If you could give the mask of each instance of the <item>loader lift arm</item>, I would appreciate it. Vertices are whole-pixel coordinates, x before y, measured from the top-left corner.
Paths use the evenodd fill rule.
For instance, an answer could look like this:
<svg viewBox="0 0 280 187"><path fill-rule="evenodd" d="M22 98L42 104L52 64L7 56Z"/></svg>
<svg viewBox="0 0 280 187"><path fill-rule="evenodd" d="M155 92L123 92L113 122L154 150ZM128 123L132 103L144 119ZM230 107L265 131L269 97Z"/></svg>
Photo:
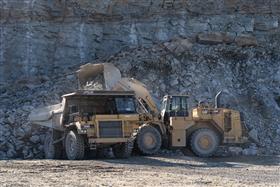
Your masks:
<svg viewBox="0 0 280 187"><path fill-rule="evenodd" d="M159 113L159 111L153 99L145 85L139 81L133 78L123 78L118 82L117 82L113 89L114 90L118 90L127 91L131 90L135 92L136 97L147 109L147 106L149 111L153 116L157 117Z"/></svg>

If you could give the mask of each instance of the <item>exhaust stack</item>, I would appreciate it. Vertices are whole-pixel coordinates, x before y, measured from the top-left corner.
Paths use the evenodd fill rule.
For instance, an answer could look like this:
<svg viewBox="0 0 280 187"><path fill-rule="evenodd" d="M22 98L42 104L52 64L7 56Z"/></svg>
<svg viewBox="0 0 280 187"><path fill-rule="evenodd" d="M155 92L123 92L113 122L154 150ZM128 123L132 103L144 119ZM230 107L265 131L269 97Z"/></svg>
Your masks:
<svg viewBox="0 0 280 187"><path fill-rule="evenodd" d="M222 92L223 91L220 91L216 94L215 99L215 108L216 108L220 107L218 106L219 104L218 100L220 95Z"/></svg>

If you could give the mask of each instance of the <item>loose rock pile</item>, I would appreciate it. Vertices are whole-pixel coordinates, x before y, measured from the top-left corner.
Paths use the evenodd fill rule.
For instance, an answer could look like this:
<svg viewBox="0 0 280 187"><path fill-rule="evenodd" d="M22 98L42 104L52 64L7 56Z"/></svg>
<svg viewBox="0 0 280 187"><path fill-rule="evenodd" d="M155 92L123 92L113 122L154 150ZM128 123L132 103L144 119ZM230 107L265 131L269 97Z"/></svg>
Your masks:
<svg viewBox="0 0 280 187"><path fill-rule="evenodd" d="M155 96L160 98L165 94L190 94L191 106L195 106L198 100L212 102L215 94L222 89L226 93L221 96L222 105L236 109L242 112L244 121L250 132L251 140L257 144L243 149L233 147L219 153L221 155L237 154L250 155L260 153L272 154L280 152L280 146L279 105L280 89L278 85L280 80L279 57L271 51L260 48L242 48L235 45L222 45L209 46L191 42L186 39L178 39L160 44L156 44L149 48L136 48L123 51L107 59L94 61L98 63L103 62L113 62L122 72L123 76L132 77L144 82ZM77 67L67 70L61 70L60 76L42 77L35 81L24 81L11 85L1 85L0 128L0 158L42 158L42 145L46 129L34 126L28 121L28 115L30 111L38 107L60 102L60 95L76 90L76 80L73 74Z"/></svg>
<svg viewBox="0 0 280 187"><path fill-rule="evenodd" d="M32 125L28 120L28 116L30 112L38 107L40 107L60 102L60 95L73 91L75 88L75 77L63 74L64 76L57 78L49 79L49 78L43 81L30 83L18 83L14 85L1 85L0 89L2 92L0 96L1 103L0 110L0 159L17 158L23 158L27 159L34 158L43 158L43 145L46 129Z"/></svg>

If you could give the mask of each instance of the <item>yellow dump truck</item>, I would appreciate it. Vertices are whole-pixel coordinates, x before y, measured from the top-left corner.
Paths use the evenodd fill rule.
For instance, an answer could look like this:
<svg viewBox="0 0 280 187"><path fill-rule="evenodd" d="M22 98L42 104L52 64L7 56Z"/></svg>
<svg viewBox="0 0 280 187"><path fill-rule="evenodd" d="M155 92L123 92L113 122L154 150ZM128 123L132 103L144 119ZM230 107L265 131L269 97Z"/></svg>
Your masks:
<svg viewBox="0 0 280 187"><path fill-rule="evenodd" d="M60 159L64 153L67 158L72 160L83 159L85 154L86 150L90 150L101 151L105 148L111 147L116 158L126 158L130 156L133 146L134 137L133 136L134 129L139 126L139 115L136 110L135 95L133 91L108 91L86 90L79 90L75 92L68 94L62 96L62 101L60 104L37 109L32 112L29 117L31 122L38 125L44 126L50 129L50 133L46 136L44 146L45 157L48 159Z"/></svg>

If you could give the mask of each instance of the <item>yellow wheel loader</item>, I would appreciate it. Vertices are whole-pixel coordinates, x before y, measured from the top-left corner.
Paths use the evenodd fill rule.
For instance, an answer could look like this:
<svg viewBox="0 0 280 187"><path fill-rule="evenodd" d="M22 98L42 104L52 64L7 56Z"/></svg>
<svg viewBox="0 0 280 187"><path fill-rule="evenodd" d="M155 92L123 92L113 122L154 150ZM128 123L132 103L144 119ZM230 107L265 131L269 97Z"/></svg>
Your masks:
<svg viewBox="0 0 280 187"><path fill-rule="evenodd" d="M163 98L161 112L161 119L166 128L169 142L168 146L173 148L188 147L198 156L203 157L208 157L213 155L219 145L224 144L244 143L247 141L245 128L242 125L239 112L231 109L223 108L219 108L217 102L214 107L200 103L196 108L188 108L188 96L172 96L168 95Z"/></svg>

